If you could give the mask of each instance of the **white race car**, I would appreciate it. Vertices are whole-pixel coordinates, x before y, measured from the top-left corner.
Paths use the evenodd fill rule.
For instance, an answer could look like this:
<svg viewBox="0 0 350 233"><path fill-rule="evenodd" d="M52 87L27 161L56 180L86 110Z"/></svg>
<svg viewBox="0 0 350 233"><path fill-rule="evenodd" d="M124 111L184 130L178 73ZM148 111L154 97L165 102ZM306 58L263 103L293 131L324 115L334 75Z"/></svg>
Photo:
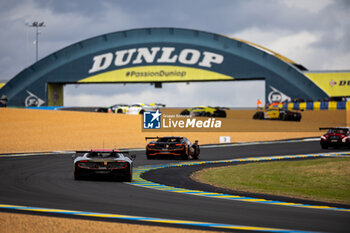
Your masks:
<svg viewBox="0 0 350 233"><path fill-rule="evenodd" d="M137 104L133 104L128 107L126 111L126 114L131 114L135 115L139 114L143 114L144 111L148 111L152 109L151 108L150 105L149 105L142 103L135 103Z"/></svg>
<svg viewBox="0 0 350 233"><path fill-rule="evenodd" d="M125 104L116 104L108 108L108 113L126 113L126 112L129 107L129 105Z"/></svg>
<svg viewBox="0 0 350 233"><path fill-rule="evenodd" d="M74 179L79 180L94 176L108 176L119 180L121 179L127 182L131 182L132 180L133 162L137 155L131 155L127 152L122 152L118 150L100 149L95 150L83 151L77 151L72 157L74 161ZM129 154L131 158L128 158Z"/></svg>
<svg viewBox="0 0 350 233"><path fill-rule="evenodd" d="M111 113L120 113L136 115L139 114L143 114L143 112L148 111L154 111L161 108L165 107L165 105L164 104L156 103L151 103L150 105L143 103L138 103L130 105L124 104L116 104L108 108L108 112Z"/></svg>

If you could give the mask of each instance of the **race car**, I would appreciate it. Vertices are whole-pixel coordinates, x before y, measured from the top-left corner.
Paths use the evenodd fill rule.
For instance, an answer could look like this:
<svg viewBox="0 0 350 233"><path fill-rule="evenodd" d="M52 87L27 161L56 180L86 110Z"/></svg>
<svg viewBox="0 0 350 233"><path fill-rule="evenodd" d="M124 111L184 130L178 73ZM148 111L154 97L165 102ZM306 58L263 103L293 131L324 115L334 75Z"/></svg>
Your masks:
<svg viewBox="0 0 350 233"><path fill-rule="evenodd" d="M109 107L108 109L108 113L126 113L128 108L129 108L129 105L125 104L116 104L114 105Z"/></svg>
<svg viewBox="0 0 350 233"><path fill-rule="evenodd" d="M162 108L166 107L166 105L161 103L151 103L150 106L151 108L156 109Z"/></svg>
<svg viewBox="0 0 350 233"><path fill-rule="evenodd" d="M274 120L291 121L300 121L301 119L301 113L282 109L278 108L272 108L262 111L258 111L253 115L253 119L261 119L259 120L266 119Z"/></svg>
<svg viewBox="0 0 350 233"><path fill-rule="evenodd" d="M165 105L163 104L157 103L153 103L149 105L150 104L140 103L136 103L138 104L133 104L129 106L130 107L126 110L126 114L142 114L146 111L156 111L158 109L165 107Z"/></svg>
<svg viewBox="0 0 350 233"><path fill-rule="evenodd" d="M146 153L147 159L151 159L162 156L166 156L166 157L170 156L186 160L191 159L199 159L200 150L199 145L197 140L192 144L188 139L184 137L172 136L168 136L164 137L146 137L146 140L151 139L157 139L156 141L152 141L147 144L146 149Z"/></svg>
<svg viewBox="0 0 350 233"><path fill-rule="evenodd" d="M124 104L117 104L112 106L108 108L108 112L111 113L121 113L134 115L141 114L146 111L154 111L161 108L165 107L165 105L163 104L157 103L153 103L149 105L144 103L137 103L135 104L130 105Z"/></svg>
<svg viewBox="0 0 350 233"><path fill-rule="evenodd" d="M228 108L217 107L203 106L196 106L198 107L189 108L182 111L181 111L180 115L189 115L195 117L201 116L206 117L221 117L225 118L226 116L226 111L224 110Z"/></svg>
<svg viewBox="0 0 350 233"><path fill-rule="evenodd" d="M118 150L100 149L95 150L83 151L77 151L72 157L74 161L74 176L75 180L79 180L90 177L95 176L108 176L119 180L121 179L127 182L131 182L132 180L133 162L136 157L135 155L130 155L131 159L128 157L130 152L121 152Z"/></svg>
<svg viewBox="0 0 350 233"><path fill-rule="evenodd" d="M131 114L135 115L139 114L143 114L143 112L148 110L149 108L150 110L150 106L146 104L142 103L136 103L138 104L133 104L128 107L126 111L126 114Z"/></svg>
<svg viewBox="0 0 350 233"><path fill-rule="evenodd" d="M332 147L336 148L345 146L350 147L350 127L336 127L332 128L320 128L320 130L328 130L328 132L322 136L320 138L320 144L322 149L327 149L328 147Z"/></svg>

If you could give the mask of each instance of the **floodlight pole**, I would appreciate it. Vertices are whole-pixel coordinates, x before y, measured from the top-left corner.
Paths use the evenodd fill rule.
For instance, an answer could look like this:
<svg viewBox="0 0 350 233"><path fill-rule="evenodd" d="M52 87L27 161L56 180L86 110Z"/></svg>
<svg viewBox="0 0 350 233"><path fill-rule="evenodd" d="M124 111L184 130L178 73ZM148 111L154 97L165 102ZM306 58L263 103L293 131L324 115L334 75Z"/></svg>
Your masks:
<svg viewBox="0 0 350 233"><path fill-rule="evenodd" d="M38 55L39 39L39 27L45 27L44 22L40 22L40 23L36 21L34 22L33 23L28 25L30 27L35 27L36 29L36 42L35 40L36 44L35 42L36 46L36 61L38 61Z"/></svg>

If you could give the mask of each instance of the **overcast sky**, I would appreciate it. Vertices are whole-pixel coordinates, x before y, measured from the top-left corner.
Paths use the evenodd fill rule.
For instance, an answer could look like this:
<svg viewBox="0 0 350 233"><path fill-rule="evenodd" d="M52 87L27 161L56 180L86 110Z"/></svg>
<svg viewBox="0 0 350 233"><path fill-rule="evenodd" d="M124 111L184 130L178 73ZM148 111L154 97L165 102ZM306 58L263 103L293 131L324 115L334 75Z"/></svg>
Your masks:
<svg viewBox="0 0 350 233"><path fill-rule="evenodd" d="M102 34L129 29L149 27L174 27L194 29L235 37L250 41L275 51L303 65L310 70L350 70L350 0L185 0L83 0L79 1L69 0L1 0L0 5L0 52L0 80L9 80L22 70L35 62L35 29L25 25L34 21L45 22L46 27L42 28L39 40L39 58L42 58L73 43ZM169 106L200 105L218 105L236 107L254 107L257 98L264 98L264 82L245 82L182 84L165 84L162 89L156 89L149 85L101 85L77 86L71 85L65 87L65 106L80 105L88 106L97 105L111 105L115 103L154 102L163 102Z"/></svg>

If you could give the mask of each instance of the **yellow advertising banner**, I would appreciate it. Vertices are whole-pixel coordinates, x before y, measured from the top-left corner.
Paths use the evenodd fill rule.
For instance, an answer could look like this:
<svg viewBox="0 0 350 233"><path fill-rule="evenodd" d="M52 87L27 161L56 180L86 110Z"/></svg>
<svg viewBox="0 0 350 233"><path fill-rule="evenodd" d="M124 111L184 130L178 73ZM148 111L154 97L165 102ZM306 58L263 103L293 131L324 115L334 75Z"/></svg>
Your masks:
<svg viewBox="0 0 350 233"><path fill-rule="evenodd" d="M78 81L80 83L111 83L116 82L116 83L139 82L176 82L199 81L212 81L229 80L233 80L234 78L230 76L225 75L215 72L203 69L193 68L189 67L173 66L140 66L114 70L85 78Z"/></svg>
<svg viewBox="0 0 350 233"><path fill-rule="evenodd" d="M322 73L306 73L304 74L325 92L325 93L331 97L350 96L350 72L327 72Z"/></svg>

